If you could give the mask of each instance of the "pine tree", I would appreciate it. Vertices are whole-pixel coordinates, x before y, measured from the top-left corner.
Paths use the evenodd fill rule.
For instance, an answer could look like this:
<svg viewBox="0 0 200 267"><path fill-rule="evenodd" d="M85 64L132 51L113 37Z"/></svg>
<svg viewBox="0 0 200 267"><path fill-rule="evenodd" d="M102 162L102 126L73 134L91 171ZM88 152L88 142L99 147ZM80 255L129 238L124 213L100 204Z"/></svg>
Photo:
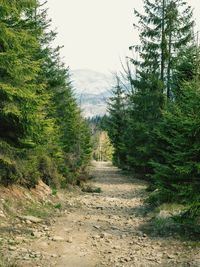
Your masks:
<svg viewBox="0 0 200 267"><path fill-rule="evenodd" d="M44 34L39 38L40 44L40 50L38 56L43 62L40 74L40 81L46 84L46 89L42 91L41 98L48 100L44 104L45 124L43 124L43 129L44 141L47 140L43 144L44 156L45 154L55 162L59 172L64 177L65 183L71 174L74 172L79 172L81 168L85 168L90 160L91 151L90 148L90 134L88 126L83 118L74 96L70 78L69 71L60 60L60 51L61 47L52 48L51 44L57 35L54 31L49 31L49 27L51 24L51 20L49 20L45 3L40 6L40 9L35 12L36 32L37 33L41 31Z"/></svg>
<svg viewBox="0 0 200 267"><path fill-rule="evenodd" d="M49 31L50 21L47 16L47 11L44 5L36 1L3 1L0 8L1 37L0 38L0 98L1 102L0 107L0 145L2 153L0 157L0 182L7 184L11 182L19 182L30 186L34 186L39 178L51 186L66 180L69 170L75 170L69 165L72 163L77 166L78 171L86 166L90 159L90 133L86 123L83 118L73 95L68 69L61 63L59 53L60 47L53 49L50 44L54 40L56 33ZM71 157L73 161L67 160Z"/></svg>
<svg viewBox="0 0 200 267"><path fill-rule="evenodd" d="M195 81L191 81L186 83L182 83L182 95L179 96L179 102L177 103L173 102L169 105L167 110L165 111L163 119L159 126L154 133L157 140L160 146L156 148L155 152L157 155L156 160L152 161L152 165L154 169L154 180L159 190L157 193L157 199L161 202L165 202L178 201L183 203L187 202L200 201L199 196L200 181L199 176L199 114L199 102L200 92Z"/></svg>
<svg viewBox="0 0 200 267"><path fill-rule="evenodd" d="M25 30L26 20L21 20L22 13L35 7L35 1L30 1L28 5L25 1L11 2L3 3L1 10L1 35L0 62L1 84L0 91L1 89L1 107L0 112L1 124L0 134L1 138L13 144L18 146L30 139L34 140L34 126L36 118L35 113L37 106L35 102L37 101L36 90L36 81L40 66L40 62L33 57L38 48L37 40L30 34L28 30Z"/></svg>
<svg viewBox="0 0 200 267"><path fill-rule="evenodd" d="M32 35L29 26L30 26L27 14L35 9L37 5L36 1L2 1L0 10L1 16L0 21L1 25L0 50L0 98L1 102L0 107L0 134L2 153L0 161L1 177L1 182L6 184L17 180L34 185L37 179L37 168L31 152L39 140L40 130L40 120L38 114L38 102L37 91L41 90L42 86L38 84L37 80L41 65L41 61L34 57L40 47L34 35ZM29 177L31 177L29 182Z"/></svg>
<svg viewBox="0 0 200 267"><path fill-rule="evenodd" d="M115 149L114 150L113 160L115 164L120 167L124 166L126 162L126 155L124 145L124 129L126 128L125 117L126 110L125 103L125 93L120 83L120 81L119 77L116 77L117 83L116 87L112 90L113 95L110 99L108 108L109 112L108 130L111 141Z"/></svg>
<svg viewBox="0 0 200 267"><path fill-rule="evenodd" d="M195 44L180 50L178 54L177 55L174 65L175 69L173 75L173 81L172 88L173 98L176 102L180 101L179 97L183 95L182 88L182 84L185 82L191 82L191 81L196 79L196 77L198 82L199 72L198 68L199 54L199 49Z"/></svg>
<svg viewBox="0 0 200 267"><path fill-rule="evenodd" d="M175 62L180 50L186 49L189 44L190 46L193 42L193 33L194 21L192 17L193 13L191 7L187 5L186 1L180 0L175 1L167 1L165 18L166 22L166 26L167 50L166 75L166 79L167 97L169 98L173 96L172 88L171 87L173 83L173 74L175 70Z"/></svg>
<svg viewBox="0 0 200 267"><path fill-rule="evenodd" d="M127 153L128 163L129 166L134 169L137 173L141 173L145 174L151 172L149 161L153 155L153 146L155 142L152 138L152 132L157 125L160 120L162 116L163 97L162 90L162 83L159 79L155 74L147 74L143 73L141 78L138 84L137 91L133 94L129 96L128 106L127 111L127 126L125 134L125 145ZM134 80L134 84L138 83Z"/></svg>
<svg viewBox="0 0 200 267"><path fill-rule="evenodd" d="M135 11L135 15L139 20L139 25L141 44L140 60L131 60L137 67L137 77L132 79L134 90L129 98L128 111L129 109L129 121L127 129L127 137L131 135L131 139L124 138L131 141L126 143L129 163L135 170L145 173L153 172L149 163L154 156L154 147L159 146L153 138L153 133L162 118L162 113L165 107L165 93L169 99L175 93L175 85L172 89L176 70L177 55L192 41L192 30L193 24L191 8L187 6L185 2L180 0L176 1L157 0L153 1L145 0L144 5L145 15Z"/></svg>
<svg viewBox="0 0 200 267"><path fill-rule="evenodd" d="M156 73L160 72L160 78L163 83L163 92L166 92L167 97L170 98L171 94L171 86L174 69L174 62L179 51L193 41L193 30L194 22L192 18L192 11L185 1L181 0L153 0L155 1L145 0L144 5L145 15L138 13L140 12L135 11L136 16L139 20L140 37L142 45L142 51L140 55L142 61L133 63L140 65L142 71Z"/></svg>

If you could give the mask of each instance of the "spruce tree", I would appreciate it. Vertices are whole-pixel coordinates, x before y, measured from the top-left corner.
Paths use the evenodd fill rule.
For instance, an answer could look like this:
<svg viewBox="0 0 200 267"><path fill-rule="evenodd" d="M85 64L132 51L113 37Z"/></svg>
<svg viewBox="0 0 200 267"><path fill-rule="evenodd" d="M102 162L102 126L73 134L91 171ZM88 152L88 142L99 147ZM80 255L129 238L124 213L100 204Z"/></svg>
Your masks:
<svg viewBox="0 0 200 267"><path fill-rule="evenodd" d="M159 72L161 81L163 82L163 91L167 96L169 98L171 94L171 85L173 77L174 67L174 62L181 48L185 47L193 41L193 30L194 22L192 18L192 11L190 6L188 6L186 2L182 0L144 0L144 9L145 13L144 15L136 11L135 14L139 21L140 39L142 44L141 61L133 63L140 65L142 71L149 72Z"/></svg>
<svg viewBox="0 0 200 267"><path fill-rule="evenodd" d="M75 175L87 166L90 160L90 156L91 152L90 147L90 133L87 125L76 102L70 78L69 69L65 68L64 64L60 61L60 51L61 47L52 48L51 44L56 36L56 33L48 30L50 23L47 16L47 11L44 7L38 14L38 25L42 28L44 33L41 39L41 50L39 55L43 61L41 73L41 80L46 83L46 95L48 99L48 103L45 105L46 115L46 123L45 127L46 131L47 149L46 153L49 153L49 156L55 160L59 172L64 178L64 183L70 180L73 182L70 177ZM48 136L50 132L52 136Z"/></svg>
<svg viewBox="0 0 200 267"><path fill-rule="evenodd" d="M165 16L166 24L166 30L165 28L167 43L167 51L166 74L166 82L167 98L173 97L172 87L173 81L173 76L175 69L175 62L180 51L186 49L189 44L190 46L193 42L193 33L194 21L192 17L193 15L191 7L183 0L179 0L175 1L167 1Z"/></svg>
<svg viewBox="0 0 200 267"><path fill-rule="evenodd" d="M2 153L0 157L0 182L7 184L11 182L19 182L30 186L34 186L39 178L49 185L54 185L66 179L69 172L71 162L77 166L78 171L86 166L90 159L90 133L86 123L82 117L80 110L74 98L70 81L69 72L60 61L59 53L60 47L52 48L51 43L57 34L49 30L50 23L44 3L40 3L34 0L26 1L18 1L2 1L0 9L1 36L0 39L0 98L1 102L0 107L0 146ZM74 159L69 162L69 157Z"/></svg>
<svg viewBox="0 0 200 267"><path fill-rule="evenodd" d="M22 13L26 14L27 10L33 9L36 5L35 1L29 1L29 3L22 1L11 1L2 3L1 10L1 34L0 41L1 45L0 50L0 62L1 84L0 90L1 92L1 101L0 116L1 124L0 134L1 138L16 146L21 146L24 142L33 140L34 138L36 118L37 101L36 88L36 79L37 79L40 66L40 62L34 58L34 54L38 50L38 45L37 41L25 27L26 23L26 18L22 19Z"/></svg>
<svg viewBox="0 0 200 267"><path fill-rule="evenodd" d="M135 10L135 14L138 19L141 43L141 50L139 60L131 60L137 67L137 77L132 79L132 83L134 87L134 91L129 97L129 102L128 106L129 114L129 119L127 136L131 136L131 141L127 143L128 156L131 167L146 173L152 172L149 162L155 157L154 146L159 146L153 138L153 133L162 118L162 113L165 108L165 95L169 98L175 95L175 87L173 87L176 64L178 54L193 40L192 37L193 24L191 8L183 1L173 1L159 0L151 1L147 0L143 2L145 14L141 14Z"/></svg>
<svg viewBox="0 0 200 267"><path fill-rule="evenodd" d="M116 79L117 80L117 84L115 88L113 88L112 92L113 96L110 99L108 105L109 114L108 127L109 136L113 145L115 149L114 150L113 160L116 165L123 168L126 162L126 154L124 144L124 130L126 129L125 116L126 110L125 101L125 96L126 96L121 84L120 85L120 80L118 76Z"/></svg>
<svg viewBox="0 0 200 267"><path fill-rule="evenodd" d="M43 87L37 83L41 62L35 56L39 48L39 44L35 36L31 34L29 21L27 14L35 9L37 5L36 1L2 1L0 11L1 15L0 20L1 25L0 50L0 97L1 101L0 108L0 135L2 152L0 162L1 176L1 182L7 184L11 182L20 181L33 186L37 180L36 176L38 175L34 157L32 150L36 146L39 139L40 131L40 119L38 115L38 102L37 91Z"/></svg>
<svg viewBox="0 0 200 267"><path fill-rule="evenodd" d="M159 190L157 193L157 197L160 202L165 202L178 201L182 203L188 202L199 201L199 190L200 186L199 171L199 115L198 117L199 109L199 102L200 92L195 80L186 83L182 83L181 87L182 93L179 97L179 102L177 103L173 102L168 105L168 109L165 111L163 119L160 123L154 134L160 145L156 148L155 152L157 155L156 160L151 161L154 169L154 180L156 185Z"/></svg>

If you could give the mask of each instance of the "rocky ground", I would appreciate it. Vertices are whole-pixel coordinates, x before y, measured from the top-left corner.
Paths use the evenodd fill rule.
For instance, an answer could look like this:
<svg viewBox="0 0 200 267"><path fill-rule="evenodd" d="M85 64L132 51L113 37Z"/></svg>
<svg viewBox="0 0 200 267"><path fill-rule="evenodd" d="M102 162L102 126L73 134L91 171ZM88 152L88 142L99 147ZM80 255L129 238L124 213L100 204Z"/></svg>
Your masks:
<svg viewBox="0 0 200 267"><path fill-rule="evenodd" d="M200 261L199 242L188 235L182 237L178 234L169 230L170 219L164 216L165 223L161 220L159 225L152 225L152 216L144 202L146 195L146 186L145 182L134 179L121 173L121 171L107 163L96 163L93 169L94 178L91 183L90 187L95 188L101 188L101 192L95 194L94 192L78 194L75 192L68 193L62 204L57 204L57 211L53 216L41 220L37 217L32 215L22 215L14 218L12 223L8 224L2 211L0 218L0 245L2 253L12 262L16 263L19 267L31 267L35 266L46 267L101 267L105 266L120 267L176 266L185 267L183 266L200 267ZM59 205L64 207L60 209Z"/></svg>

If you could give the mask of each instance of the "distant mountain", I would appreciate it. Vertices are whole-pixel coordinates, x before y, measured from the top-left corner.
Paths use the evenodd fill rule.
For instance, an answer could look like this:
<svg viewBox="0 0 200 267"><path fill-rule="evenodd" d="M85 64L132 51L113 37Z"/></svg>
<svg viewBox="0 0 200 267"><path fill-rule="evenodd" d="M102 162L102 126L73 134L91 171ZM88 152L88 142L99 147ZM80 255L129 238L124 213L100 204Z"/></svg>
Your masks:
<svg viewBox="0 0 200 267"><path fill-rule="evenodd" d="M106 102L111 94L110 91L113 85L113 80L112 75L108 75L91 70L84 69L75 70L71 71L71 78L73 86L75 90L75 94L78 101L85 117L90 117L98 115L104 115L106 112L106 106L107 106Z"/></svg>

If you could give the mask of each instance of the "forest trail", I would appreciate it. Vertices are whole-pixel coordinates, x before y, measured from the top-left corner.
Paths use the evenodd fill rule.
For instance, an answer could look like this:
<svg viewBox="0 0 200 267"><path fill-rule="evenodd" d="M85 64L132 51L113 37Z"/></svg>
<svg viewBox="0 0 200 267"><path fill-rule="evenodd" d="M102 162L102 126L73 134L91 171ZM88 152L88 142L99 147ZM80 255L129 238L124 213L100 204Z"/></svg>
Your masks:
<svg viewBox="0 0 200 267"><path fill-rule="evenodd" d="M66 210L60 213L58 217L46 228L48 235L39 237L32 241L27 249L35 256L32 260L26 259L20 262L23 267L31 266L52 267L99 267L103 266L122 267L135 267L161 266L165 267L172 266L200 266L200 256L197 248L194 248L189 241L181 241L172 234L164 237L160 236L155 233L146 231L149 220L147 213L147 208L144 204L144 200L146 195L146 186L145 182L135 179L125 175L118 169L112 166L108 163L95 163L93 170L93 174L95 178L91 181L91 186L101 188L102 193L84 193L80 195L72 194L67 200Z"/></svg>

